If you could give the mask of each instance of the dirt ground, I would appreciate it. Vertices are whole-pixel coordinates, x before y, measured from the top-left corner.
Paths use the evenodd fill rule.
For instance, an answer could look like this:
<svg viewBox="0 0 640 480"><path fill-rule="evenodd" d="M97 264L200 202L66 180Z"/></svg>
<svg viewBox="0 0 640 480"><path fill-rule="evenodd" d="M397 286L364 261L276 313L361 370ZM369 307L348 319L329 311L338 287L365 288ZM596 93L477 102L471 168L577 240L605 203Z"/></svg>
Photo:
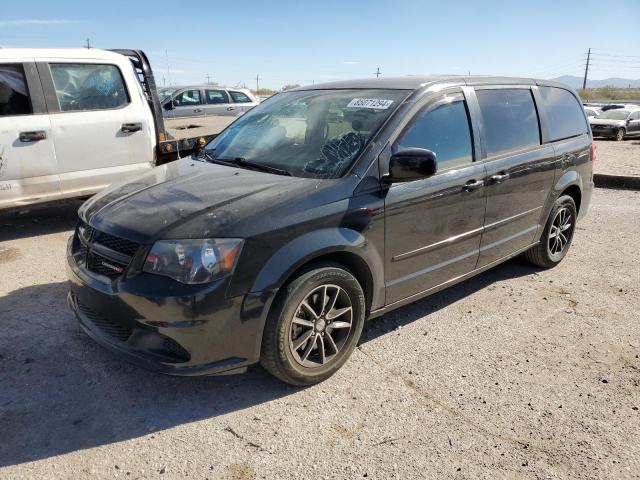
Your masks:
<svg viewBox="0 0 640 480"><path fill-rule="evenodd" d="M78 201L0 215L0 479L168 478L225 479L284 478L488 478L639 478L640 466L640 259L638 252L640 192L597 189L588 215L579 226L569 256L554 270L543 271L516 259L442 292L366 324L359 348L341 371L322 384L304 390L283 385L257 367L238 377L173 378L151 373L125 363L88 339L66 309L65 243L73 228Z"/></svg>
<svg viewBox="0 0 640 480"><path fill-rule="evenodd" d="M597 149L597 160L594 167L594 172L601 174L632 176L640 176L640 137L631 138L619 142L611 139L599 139L595 141Z"/></svg>

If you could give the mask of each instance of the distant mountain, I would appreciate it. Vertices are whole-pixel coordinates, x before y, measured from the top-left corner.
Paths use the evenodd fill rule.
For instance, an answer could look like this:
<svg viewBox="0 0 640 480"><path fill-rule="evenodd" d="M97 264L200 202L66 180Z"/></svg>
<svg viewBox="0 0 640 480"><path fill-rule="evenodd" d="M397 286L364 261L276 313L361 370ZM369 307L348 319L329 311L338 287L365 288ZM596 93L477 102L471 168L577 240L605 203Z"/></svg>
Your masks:
<svg viewBox="0 0 640 480"><path fill-rule="evenodd" d="M640 88L640 79L630 79L613 77L601 80L595 80L587 79L587 88L599 88L607 86L612 86L618 88L627 88L631 85L631 88ZM566 75L551 79L563 83L564 83L574 88L582 88L583 77Z"/></svg>

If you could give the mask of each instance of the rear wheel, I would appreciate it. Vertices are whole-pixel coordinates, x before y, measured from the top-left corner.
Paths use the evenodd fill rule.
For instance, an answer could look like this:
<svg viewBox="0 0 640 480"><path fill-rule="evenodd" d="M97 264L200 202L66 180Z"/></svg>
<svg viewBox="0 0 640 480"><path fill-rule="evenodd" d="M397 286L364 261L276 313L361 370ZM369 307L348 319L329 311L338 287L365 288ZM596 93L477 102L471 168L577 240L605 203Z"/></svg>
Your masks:
<svg viewBox="0 0 640 480"><path fill-rule="evenodd" d="M365 299L361 286L351 273L338 266L331 265L315 268L302 274L289 283L278 296L267 320L263 337L261 359L262 366L273 375L287 383L294 385L309 385L321 382L335 373L347 360L356 346L363 327L365 310Z"/></svg>
<svg viewBox="0 0 640 480"><path fill-rule="evenodd" d="M626 132L624 128L620 128L616 131L616 135L615 138L617 141L621 141L624 140L624 139Z"/></svg>
<svg viewBox="0 0 640 480"><path fill-rule="evenodd" d="M535 265L547 268L555 267L565 256L570 246L575 228L577 216L577 210L573 198L567 195L562 195L555 203L548 218L539 244L525 252L525 258Z"/></svg>

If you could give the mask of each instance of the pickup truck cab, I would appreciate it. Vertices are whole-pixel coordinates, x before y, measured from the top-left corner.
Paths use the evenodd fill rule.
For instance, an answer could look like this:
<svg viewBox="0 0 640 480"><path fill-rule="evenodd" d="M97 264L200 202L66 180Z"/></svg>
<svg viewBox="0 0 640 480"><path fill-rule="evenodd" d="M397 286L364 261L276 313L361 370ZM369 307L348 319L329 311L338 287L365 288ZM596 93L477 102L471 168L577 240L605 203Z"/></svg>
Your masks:
<svg viewBox="0 0 640 480"><path fill-rule="evenodd" d="M94 49L0 49L0 210L8 208L66 198L90 196L116 181L125 180L157 165L176 158L179 152L190 153L197 139L191 139L191 144L168 141L150 67L145 55L139 51L109 51Z"/></svg>

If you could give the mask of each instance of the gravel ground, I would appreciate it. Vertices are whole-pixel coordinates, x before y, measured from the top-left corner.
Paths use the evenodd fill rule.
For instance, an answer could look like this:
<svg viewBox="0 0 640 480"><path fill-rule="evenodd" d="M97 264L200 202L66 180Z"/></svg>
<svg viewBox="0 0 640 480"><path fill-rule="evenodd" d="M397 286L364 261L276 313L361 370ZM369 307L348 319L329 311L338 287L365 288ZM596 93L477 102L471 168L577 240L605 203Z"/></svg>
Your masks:
<svg viewBox="0 0 640 480"><path fill-rule="evenodd" d="M366 324L362 343L342 370L325 383L304 390L285 386L256 367L240 377L174 378L151 373L126 364L85 337L65 306L64 246L73 226L78 202L68 202L0 216L0 478L188 478L205 479L302 478L638 478L640 470L640 262L637 243L640 232L640 191L596 190L589 215L578 227L572 248L560 267L545 272L516 259L431 297Z"/></svg>
<svg viewBox="0 0 640 480"><path fill-rule="evenodd" d="M624 140L619 142L611 139L600 139L595 141L597 148L597 160L594 167L594 172L600 174L604 174L630 176L640 176L640 137L634 137L636 138Z"/></svg>

